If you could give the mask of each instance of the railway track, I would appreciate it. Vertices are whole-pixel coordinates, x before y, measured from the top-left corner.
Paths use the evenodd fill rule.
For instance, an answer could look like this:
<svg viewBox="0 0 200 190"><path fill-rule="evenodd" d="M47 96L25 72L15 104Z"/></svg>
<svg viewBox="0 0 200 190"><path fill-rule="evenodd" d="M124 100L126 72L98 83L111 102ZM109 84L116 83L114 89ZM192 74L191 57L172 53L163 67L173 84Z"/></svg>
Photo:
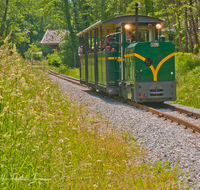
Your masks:
<svg viewBox="0 0 200 190"><path fill-rule="evenodd" d="M68 81L75 84L80 85L80 80L76 78L61 74L52 70L47 70L48 75L49 74L57 77Z"/></svg>
<svg viewBox="0 0 200 190"><path fill-rule="evenodd" d="M157 117L162 118L163 118L166 120L177 123L179 125L185 126L183 127L186 129L191 129L194 134L195 132L200 134L200 126L196 125L192 123L182 119L158 110L153 107L154 104L146 105L133 102L129 100L125 100L122 98L118 96L114 95L110 95L110 97L128 104L140 109L145 110L148 112L150 112L153 114L157 115ZM186 114L188 118L189 117L198 120L200 119L200 114L193 112L167 104L163 104L157 104L158 108L160 105L162 108L169 109L173 111L175 111L181 114ZM80 85L80 80L76 78L67 76L56 72L51 70L47 70L47 73L51 75L53 75L59 78L66 80L75 84ZM196 146L196 147L200 152L200 148Z"/></svg>

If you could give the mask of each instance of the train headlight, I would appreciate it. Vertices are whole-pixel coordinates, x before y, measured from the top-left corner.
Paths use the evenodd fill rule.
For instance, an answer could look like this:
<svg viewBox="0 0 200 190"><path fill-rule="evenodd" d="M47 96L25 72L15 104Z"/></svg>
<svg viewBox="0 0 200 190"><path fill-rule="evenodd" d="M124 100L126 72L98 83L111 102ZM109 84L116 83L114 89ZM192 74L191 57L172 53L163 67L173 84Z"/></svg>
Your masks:
<svg viewBox="0 0 200 190"><path fill-rule="evenodd" d="M159 29L157 30L161 29L161 24L157 24L156 27L156 29Z"/></svg>
<svg viewBox="0 0 200 190"><path fill-rule="evenodd" d="M130 25L126 24L125 27L126 30L129 30L130 29Z"/></svg>

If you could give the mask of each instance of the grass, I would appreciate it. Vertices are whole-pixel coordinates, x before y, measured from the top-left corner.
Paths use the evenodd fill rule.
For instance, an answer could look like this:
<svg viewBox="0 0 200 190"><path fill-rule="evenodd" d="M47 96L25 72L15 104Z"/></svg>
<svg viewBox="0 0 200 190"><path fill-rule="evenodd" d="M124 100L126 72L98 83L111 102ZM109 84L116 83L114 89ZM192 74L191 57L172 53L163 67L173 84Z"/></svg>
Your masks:
<svg viewBox="0 0 200 190"><path fill-rule="evenodd" d="M183 53L177 53L176 56L176 71L177 91L177 99L176 103L180 103L180 104L198 108L200 109L200 59L199 55L194 55L190 53L181 54Z"/></svg>
<svg viewBox="0 0 200 190"><path fill-rule="evenodd" d="M43 73L32 67L32 65L21 58L17 53L15 47L8 43L7 38L4 45L0 49L0 159L0 189L12 189L16 190L23 189L123 189L188 189L177 181L180 174L178 167L172 168L169 162L151 164L146 158L148 153L146 149L136 145L136 141L132 136L127 133L123 133L111 128L108 119L101 115L90 111L86 106L70 100L65 94L61 93L57 86Z"/></svg>
<svg viewBox="0 0 200 190"><path fill-rule="evenodd" d="M69 68L63 65L59 67L50 66L46 65L48 66L38 65L37 64L37 68L46 69L48 69L53 70L62 74L64 74L72 77L79 78L80 78L80 73L79 68Z"/></svg>

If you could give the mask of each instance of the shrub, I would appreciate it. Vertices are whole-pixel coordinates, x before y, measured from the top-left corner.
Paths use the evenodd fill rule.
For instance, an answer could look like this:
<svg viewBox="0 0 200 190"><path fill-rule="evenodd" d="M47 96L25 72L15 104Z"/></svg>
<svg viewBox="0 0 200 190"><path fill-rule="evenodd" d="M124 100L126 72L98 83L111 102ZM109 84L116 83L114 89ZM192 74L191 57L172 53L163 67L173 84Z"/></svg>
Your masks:
<svg viewBox="0 0 200 190"><path fill-rule="evenodd" d="M200 108L200 66L199 66L194 69L190 71L188 71L188 73L183 76L182 77L179 82L179 84L177 88L177 103L184 104L182 105L192 106L198 108Z"/></svg>
<svg viewBox="0 0 200 190"><path fill-rule="evenodd" d="M194 54L198 54L199 53L199 49L198 44L195 44L193 50Z"/></svg>
<svg viewBox="0 0 200 190"><path fill-rule="evenodd" d="M176 53L176 59L175 63L176 71L176 79L178 84L182 76L188 74L186 73L192 70L198 66L200 66L200 57L197 55L195 55L191 53Z"/></svg>
<svg viewBox="0 0 200 190"><path fill-rule="evenodd" d="M192 106L198 108L200 108L200 73L200 59L199 55L195 55L190 53L181 54L183 53L177 53L176 56L176 71L177 91L177 103L184 104L182 105Z"/></svg>
<svg viewBox="0 0 200 190"><path fill-rule="evenodd" d="M66 67L70 67L72 68L76 66L77 67L79 66L79 62L78 49L78 45L77 47L78 42L77 40L76 44L73 44L70 38L70 36L66 35L64 39L64 42L59 44L60 50L61 59L64 65L68 66Z"/></svg>
<svg viewBox="0 0 200 190"><path fill-rule="evenodd" d="M48 64L53 66L58 67L61 65L61 59L58 52L57 52L55 49L53 54L48 54L47 56L48 60Z"/></svg>
<svg viewBox="0 0 200 190"><path fill-rule="evenodd" d="M37 47L37 44L36 46L34 43L29 45L30 46L27 51L26 51L24 55L25 55L25 58L30 60L31 59L38 60L42 60L43 58L42 49Z"/></svg>

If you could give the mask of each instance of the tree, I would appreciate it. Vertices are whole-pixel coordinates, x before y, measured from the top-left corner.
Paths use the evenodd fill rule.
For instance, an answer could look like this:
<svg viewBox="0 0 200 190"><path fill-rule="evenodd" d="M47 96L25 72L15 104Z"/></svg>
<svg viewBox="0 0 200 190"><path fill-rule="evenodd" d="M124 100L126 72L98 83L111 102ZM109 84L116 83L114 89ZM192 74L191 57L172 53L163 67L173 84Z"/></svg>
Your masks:
<svg viewBox="0 0 200 190"><path fill-rule="evenodd" d="M9 0L6 0L5 9L2 21L1 25L0 36L1 37L3 38L4 37L3 33L4 35L5 25L5 24L7 16L8 6Z"/></svg>

